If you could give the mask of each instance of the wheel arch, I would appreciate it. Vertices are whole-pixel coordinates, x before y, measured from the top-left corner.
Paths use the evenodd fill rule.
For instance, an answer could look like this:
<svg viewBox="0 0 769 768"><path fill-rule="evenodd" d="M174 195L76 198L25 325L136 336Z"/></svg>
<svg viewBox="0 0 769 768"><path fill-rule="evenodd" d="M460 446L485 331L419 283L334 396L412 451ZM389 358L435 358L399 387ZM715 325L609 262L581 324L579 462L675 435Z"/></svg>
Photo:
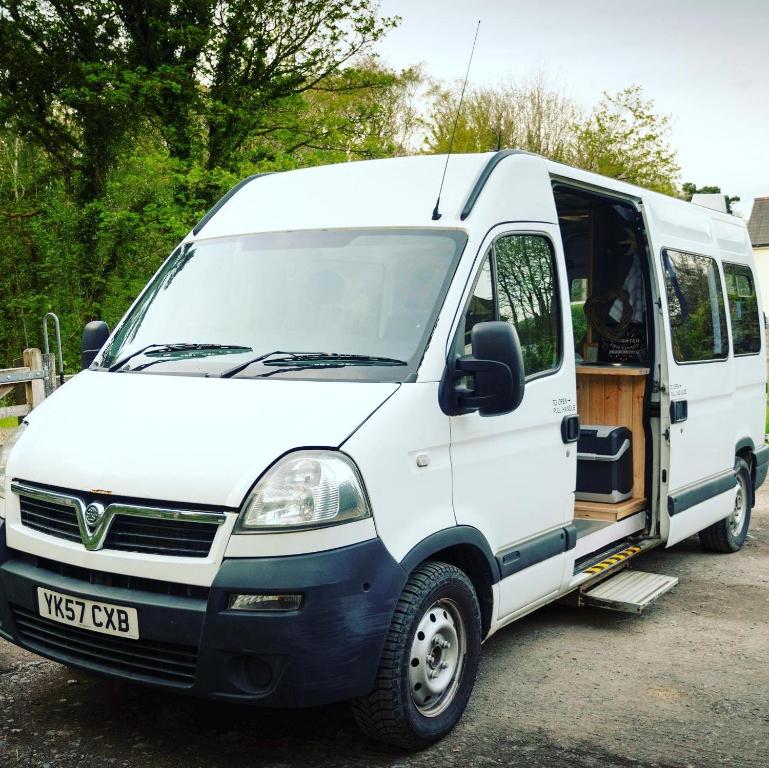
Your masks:
<svg viewBox="0 0 769 768"><path fill-rule="evenodd" d="M401 566L408 575L422 563L428 560L441 561L455 566L464 572L473 584L481 608L482 636L486 636L490 630L493 612L493 585L500 581L499 567L483 534L477 529L470 526L456 526L435 533L423 540L409 551L401 562Z"/></svg>
<svg viewBox="0 0 769 768"><path fill-rule="evenodd" d="M735 451L735 455L740 456L744 454L748 453L752 454L755 450L755 445L753 441L750 437L743 437L736 442Z"/></svg>
<svg viewBox="0 0 769 768"><path fill-rule="evenodd" d="M756 482L756 474L755 447L753 440L749 437L743 437L737 441L735 448L735 456L744 460L748 465L752 484L751 495L751 507L754 502Z"/></svg>

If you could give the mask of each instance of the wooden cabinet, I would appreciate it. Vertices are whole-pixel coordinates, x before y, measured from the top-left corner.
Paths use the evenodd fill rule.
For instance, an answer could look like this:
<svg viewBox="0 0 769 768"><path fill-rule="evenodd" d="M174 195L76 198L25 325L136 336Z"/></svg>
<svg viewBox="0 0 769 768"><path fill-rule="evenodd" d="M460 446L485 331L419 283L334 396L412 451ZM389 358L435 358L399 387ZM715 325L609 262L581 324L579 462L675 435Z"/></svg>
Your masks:
<svg viewBox="0 0 769 768"><path fill-rule="evenodd" d="M645 391L649 369L644 367L590 365L577 367L577 411L582 425L627 426L632 432L633 466L633 493L631 498L618 504L601 504L593 502L575 502L575 517L604 520L619 520L646 507L644 497L645 434L643 426L643 411Z"/></svg>

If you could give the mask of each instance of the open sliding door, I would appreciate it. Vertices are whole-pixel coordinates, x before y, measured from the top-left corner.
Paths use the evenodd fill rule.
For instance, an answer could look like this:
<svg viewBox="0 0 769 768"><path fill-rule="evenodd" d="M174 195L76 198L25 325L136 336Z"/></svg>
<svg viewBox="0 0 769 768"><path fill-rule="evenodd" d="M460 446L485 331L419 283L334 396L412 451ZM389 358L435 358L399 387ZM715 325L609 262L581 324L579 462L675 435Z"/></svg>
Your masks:
<svg viewBox="0 0 769 768"><path fill-rule="evenodd" d="M737 486L734 470L734 452L732 423L734 371L730 348L721 269L716 259L706 254L664 247L659 254L661 308L664 328L661 359L663 388L661 394L661 535L669 547L727 516L733 511Z"/></svg>

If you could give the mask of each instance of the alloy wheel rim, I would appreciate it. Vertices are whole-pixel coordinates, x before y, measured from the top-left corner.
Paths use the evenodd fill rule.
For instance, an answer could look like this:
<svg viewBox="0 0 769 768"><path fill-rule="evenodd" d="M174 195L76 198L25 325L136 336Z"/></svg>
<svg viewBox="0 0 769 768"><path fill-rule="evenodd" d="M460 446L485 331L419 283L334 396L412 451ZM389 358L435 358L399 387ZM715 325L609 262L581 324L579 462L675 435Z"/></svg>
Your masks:
<svg viewBox="0 0 769 768"><path fill-rule="evenodd" d="M435 717L444 712L455 698L465 661L466 641L466 629L459 607L452 599L442 598L431 605L419 621L412 642L409 658L409 682L412 699L418 711L428 717Z"/></svg>

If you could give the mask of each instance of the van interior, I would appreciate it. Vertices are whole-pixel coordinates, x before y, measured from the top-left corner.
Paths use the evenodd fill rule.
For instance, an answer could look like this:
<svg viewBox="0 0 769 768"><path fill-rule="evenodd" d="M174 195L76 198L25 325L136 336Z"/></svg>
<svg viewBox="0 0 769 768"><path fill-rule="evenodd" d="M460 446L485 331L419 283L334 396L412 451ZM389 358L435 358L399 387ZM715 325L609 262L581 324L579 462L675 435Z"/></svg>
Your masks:
<svg viewBox="0 0 769 768"><path fill-rule="evenodd" d="M643 221L638 209L628 200L555 183L554 193L564 248L568 282L570 289L576 360L577 409L580 425L574 523L577 530L577 567L583 567L597 553L606 557L606 548L647 527L651 519L647 488L651 481L649 440L648 395L654 339L650 297L650 266Z"/></svg>

